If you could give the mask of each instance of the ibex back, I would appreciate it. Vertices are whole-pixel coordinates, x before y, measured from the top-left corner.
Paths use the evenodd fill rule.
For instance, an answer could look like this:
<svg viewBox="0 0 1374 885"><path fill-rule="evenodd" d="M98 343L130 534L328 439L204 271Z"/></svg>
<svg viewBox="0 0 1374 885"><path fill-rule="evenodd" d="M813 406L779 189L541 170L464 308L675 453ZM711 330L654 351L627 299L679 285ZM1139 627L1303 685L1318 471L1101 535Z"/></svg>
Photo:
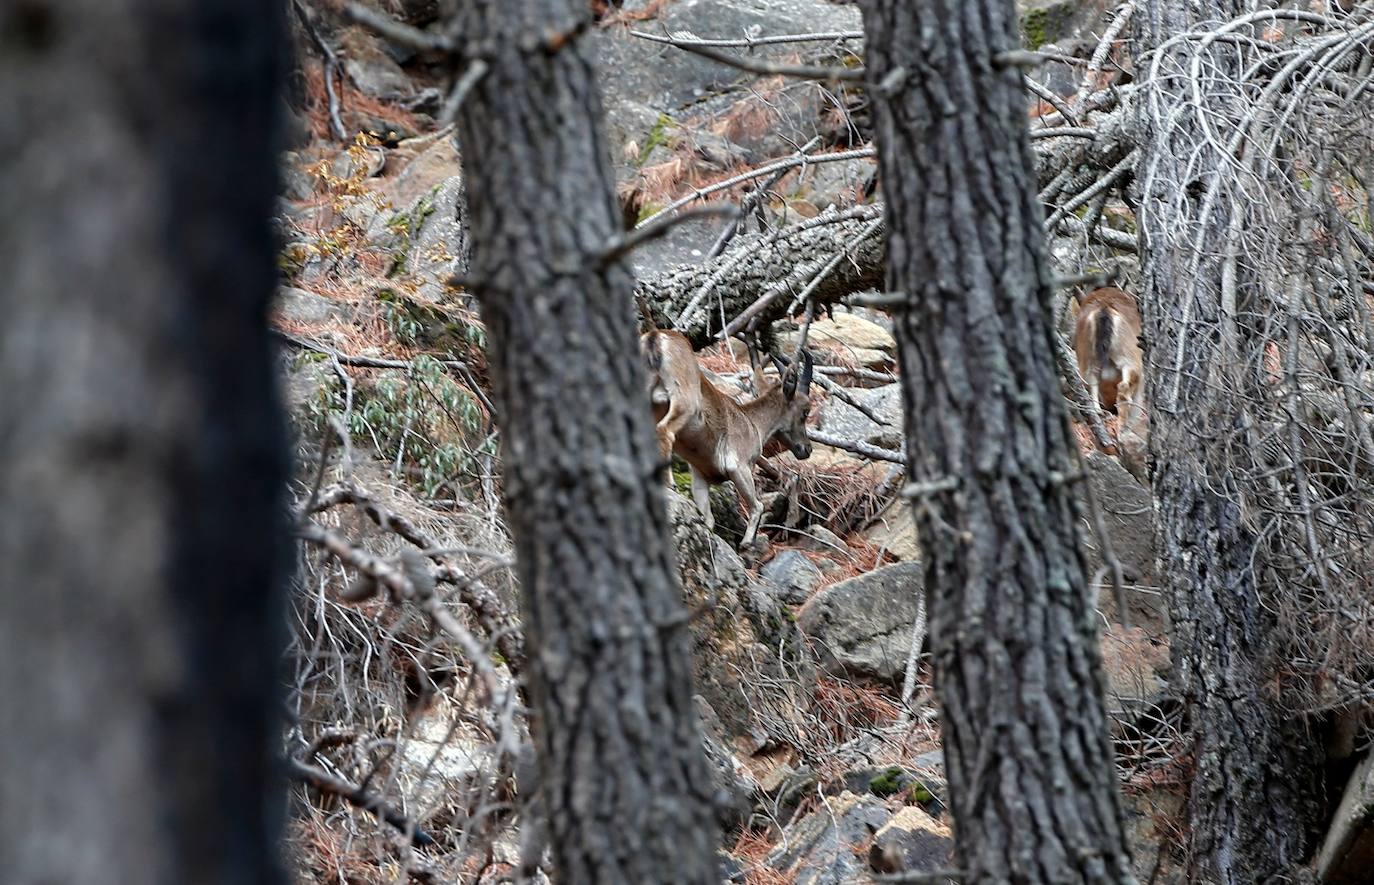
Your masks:
<svg viewBox="0 0 1374 885"><path fill-rule="evenodd" d="M1143 482L1148 419L1144 405L1143 358L1140 342L1142 324L1135 298L1116 287L1096 289L1082 299L1075 324L1075 349L1079 371L1087 385L1093 401L1103 409L1115 412L1119 417L1118 445L1123 466Z"/></svg>
<svg viewBox="0 0 1374 885"><path fill-rule="evenodd" d="M810 355L804 352L782 371L781 380L764 379L761 372L755 371L756 397L741 403L716 387L702 371L688 339L678 332L655 330L641 336L641 347L649 374L649 387L661 457L666 459L675 451L691 468L693 498L709 528L714 525L709 503L709 486L731 480L750 513L741 546L752 544L764 511L754 485L753 466L768 442L776 437L787 445L798 459L807 459L812 451L806 429L812 368Z"/></svg>

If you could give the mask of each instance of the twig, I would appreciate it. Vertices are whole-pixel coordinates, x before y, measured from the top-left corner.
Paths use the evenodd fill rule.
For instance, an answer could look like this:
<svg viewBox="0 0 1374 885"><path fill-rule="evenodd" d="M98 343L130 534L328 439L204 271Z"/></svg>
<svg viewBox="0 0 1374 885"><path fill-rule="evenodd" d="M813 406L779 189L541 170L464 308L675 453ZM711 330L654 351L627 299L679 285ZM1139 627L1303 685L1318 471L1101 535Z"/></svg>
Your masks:
<svg viewBox="0 0 1374 885"><path fill-rule="evenodd" d="M812 42L824 42L851 39L861 39L865 36L862 30L850 31L824 32L725 39L686 38L659 35L647 32L631 30L630 35L657 43L680 46L686 43L698 46L725 48L744 48L785 43Z"/></svg>
<svg viewBox="0 0 1374 885"><path fill-rule="evenodd" d="M686 51L747 72L768 76L784 76L811 79L862 82L865 74L863 67L849 68L837 68L806 65L784 64L738 57L719 51L708 44L693 40L681 40L670 36L656 39L655 42L664 43ZM641 31L636 34L643 36Z"/></svg>
<svg viewBox="0 0 1374 885"><path fill-rule="evenodd" d="M883 883L904 883L904 885L948 885L948 883L958 883L963 881L963 874L957 870L942 870L930 872L902 872L890 874L872 874L873 881Z"/></svg>
<svg viewBox="0 0 1374 885"><path fill-rule="evenodd" d="M1090 521L1094 535L1098 545L1098 553L1111 579L1118 618L1124 628L1129 629L1131 625L1125 595L1124 572L1120 561L1115 553L1093 485L1089 481L1084 483ZM1081 453L1077 453L1080 473L1086 474L1086 465Z"/></svg>
<svg viewBox="0 0 1374 885"><path fill-rule="evenodd" d="M306 784L320 792L336 796L357 807L367 811L409 837L415 847L424 847L435 844L433 838L399 811L386 804L380 797L368 793L361 787L294 758L287 760L289 772L292 778Z"/></svg>
<svg viewBox="0 0 1374 885"><path fill-rule="evenodd" d="M458 47L449 37L424 31L404 24L357 2L348 2L344 8L344 16L353 22L364 26L393 42L421 52L438 52L453 53Z"/></svg>
<svg viewBox="0 0 1374 885"><path fill-rule="evenodd" d="M880 309L888 309L905 304L908 299L906 293L894 292L884 293L860 293L850 296L845 303L856 306Z"/></svg>
<svg viewBox="0 0 1374 885"><path fill-rule="evenodd" d="M695 189L689 194L672 202L636 226L644 227L687 204L733 187L744 182L769 175L778 171L816 163L835 162L853 159L876 157L876 150L872 147L839 152L803 155L773 162L717 183L705 188Z"/></svg>
<svg viewBox="0 0 1374 885"><path fill-rule="evenodd" d="M647 242L663 237L678 225L701 218L723 216L737 222L742 212L734 206L718 204L710 204L704 206L694 207L674 216L662 218L653 223L613 237L596 261L598 267L604 268L614 263L636 248Z"/></svg>
<svg viewBox="0 0 1374 885"><path fill-rule="evenodd" d="M867 444L862 442L846 440L836 436L816 430L808 429L808 436L811 440L825 445L854 453L870 459L899 464L904 464L905 460L899 452Z"/></svg>
<svg viewBox="0 0 1374 885"><path fill-rule="evenodd" d="M827 264L820 268L794 300L794 304L809 300L811 296L819 286L835 269L846 258L850 256L854 249L879 231L884 223L884 218L880 216L869 223L839 252L831 258ZM808 316L808 327L810 321Z"/></svg>
<svg viewBox="0 0 1374 885"><path fill-rule="evenodd" d="M1112 45L1130 20L1137 4L1135 0L1130 0L1121 5L1112 22L1103 34L1091 58L1082 82L1074 98L1074 105L1082 107L1086 98L1096 85L1095 83Z"/></svg>
<svg viewBox="0 0 1374 885"><path fill-rule="evenodd" d="M1033 69L1041 66L1050 60L1049 56L1039 52L1021 49L1014 49L997 53L993 58L994 66L1002 68L1018 68Z"/></svg>
<svg viewBox="0 0 1374 885"><path fill-rule="evenodd" d="M433 576L417 573L413 563L402 558L404 567L399 567L356 546L343 537L324 528L316 523L307 521L296 530L298 537L323 549L342 563L364 575L361 591L350 590L339 594L345 602L360 602L372 593L372 587L383 586L394 601L409 600L426 612L437 627L458 642L475 670L481 675L490 698L494 700L501 696L501 685L485 648L444 606L442 601L431 592L434 582Z"/></svg>
<svg viewBox="0 0 1374 885"><path fill-rule="evenodd" d="M959 478L951 476L947 476L938 479L922 482L912 482L904 486L900 494L907 499L925 498L937 493L956 490L959 484Z"/></svg>
<svg viewBox="0 0 1374 885"><path fill-rule="evenodd" d="M815 366L813 372L818 375L841 376L859 380L872 381L882 385L894 383L897 379L895 375L866 368L849 368L842 366Z"/></svg>
<svg viewBox="0 0 1374 885"><path fill-rule="evenodd" d="M1052 283L1056 289L1067 289L1081 286L1099 288L1107 286L1114 282L1119 276L1121 271L1120 265L1114 263L1110 268L1104 271L1092 271L1066 276L1054 276Z"/></svg>
<svg viewBox="0 0 1374 885"><path fill-rule="evenodd" d="M1131 151L1110 170L1097 181L1058 208L1044 223L1044 230L1052 231L1062 219L1100 194L1105 193L1133 171L1138 155L1137 151Z"/></svg>
<svg viewBox="0 0 1374 885"><path fill-rule="evenodd" d="M813 380L829 393L835 396L857 410L878 425L890 427L894 425L882 418L868 406L859 401L843 387L821 374L815 374L813 368Z"/></svg>
<svg viewBox="0 0 1374 885"><path fill-rule="evenodd" d="M317 30L300 0L293 0L293 7L297 17L311 39L324 56L324 82L328 103L328 114L333 134L338 141L346 140L347 136L341 120L339 99L334 86L334 74L338 66L337 54Z"/></svg>
<svg viewBox="0 0 1374 885"><path fill-rule="evenodd" d="M779 171L765 182L756 186L741 203L739 216L724 227L706 257L708 261L719 256L741 228L743 222L759 205L768 192L780 182L789 172L792 167ZM794 158L805 159L806 152L815 148L821 141L820 136L815 136L804 145L794 154ZM804 173L806 165L803 161L801 167Z"/></svg>
<svg viewBox="0 0 1374 885"><path fill-rule="evenodd" d="M1030 138L1035 139L1063 137L1081 138L1091 140L1096 138L1098 134L1096 129L1081 127L1064 126L1030 130Z"/></svg>
<svg viewBox="0 0 1374 885"><path fill-rule="evenodd" d="M342 364L360 368L410 370L414 365L413 361L347 355L321 344L309 341L274 327L270 331L279 338L296 347L329 356ZM434 360L449 369L468 370L467 364L457 360Z"/></svg>
<svg viewBox="0 0 1374 885"><path fill-rule="evenodd" d="M885 222L880 215L863 228L853 240L821 267L797 296L797 300L808 298L840 263L859 245L879 230ZM717 337L724 340L740 331L748 322L771 304L784 290L784 286L775 286L746 308L719 333ZM695 303L702 293L698 293L698 298L693 298ZM681 316L688 315L685 309Z"/></svg>
<svg viewBox="0 0 1374 885"><path fill-rule="evenodd" d="M354 504L381 529L393 532L420 549L423 554L439 564L432 580L456 585L459 600L474 611L493 635L501 634L516 621L491 590L478 583L483 573L467 574L444 558L453 548L442 548L435 539L410 520L387 510L353 482L336 484L321 492L311 512L316 512L345 503ZM507 632L497 642L498 648L514 669L523 659L523 646L518 636ZM506 557L483 551L469 551L464 548L463 553L477 552L493 561L494 567L504 567L511 564ZM302 512L297 521L303 523L308 513Z"/></svg>
<svg viewBox="0 0 1374 885"><path fill-rule="evenodd" d="M1027 75L1023 78L1026 88L1039 98L1052 106L1071 127L1078 127L1077 117L1068 107L1059 96L1047 87Z"/></svg>
<svg viewBox="0 0 1374 885"><path fill-rule="evenodd" d="M473 58L464 72L455 83L440 112L440 122L447 123L455 120L464 100L469 92L489 70L488 64L480 58Z"/></svg>
<svg viewBox="0 0 1374 885"><path fill-rule="evenodd" d="M911 722L911 699L915 691L916 677L921 648L924 642L927 624L927 616L924 593L916 593L917 611L916 618L913 625L899 704L900 711L898 723L904 725ZM911 518L907 512L899 512L897 519L907 519Z"/></svg>
<svg viewBox="0 0 1374 885"><path fill-rule="evenodd" d="M1068 215L1058 223L1061 228L1066 229L1072 233L1085 235L1089 239L1116 250L1131 253L1139 253L1139 243L1137 237L1131 234L1099 226L1089 227L1084 222L1073 215Z"/></svg>

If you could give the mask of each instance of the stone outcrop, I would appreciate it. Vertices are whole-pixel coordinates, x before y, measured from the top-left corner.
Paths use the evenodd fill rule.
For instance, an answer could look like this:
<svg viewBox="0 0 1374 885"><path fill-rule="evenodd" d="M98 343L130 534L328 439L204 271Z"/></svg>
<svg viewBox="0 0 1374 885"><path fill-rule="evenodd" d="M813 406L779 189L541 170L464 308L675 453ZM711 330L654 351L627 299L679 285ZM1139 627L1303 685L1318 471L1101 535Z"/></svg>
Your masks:
<svg viewBox="0 0 1374 885"><path fill-rule="evenodd" d="M813 644L823 666L828 670L853 676L889 681L899 681L905 669L912 633L923 598L923 567L918 563L900 563L880 568L832 585L814 596L802 609L797 623Z"/></svg>

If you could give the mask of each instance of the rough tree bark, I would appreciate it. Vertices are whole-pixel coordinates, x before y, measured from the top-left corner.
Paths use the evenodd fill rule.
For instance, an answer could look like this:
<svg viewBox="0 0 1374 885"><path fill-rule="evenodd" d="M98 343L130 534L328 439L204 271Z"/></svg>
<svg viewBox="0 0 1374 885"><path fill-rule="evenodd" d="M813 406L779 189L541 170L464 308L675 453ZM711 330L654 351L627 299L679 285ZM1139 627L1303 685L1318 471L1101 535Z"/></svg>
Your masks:
<svg viewBox="0 0 1374 885"><path fill-rule="evenodd" d="M712 789L693 703L688 623L678 586L636 333L632 278L622 262L601 260L620 223L596 83L583 34L589 13L573 0L460 3L456 30L488 68L462 106L459 121L472 225L474 283L489 332L494 394L504 447L504 494L516 546L528 653L527 671L544 807L556 875L570 883L718 882Z"/></svg>
<svg viewBox="0 0 1374 885"><path fill-rule="evenodd" d="M1081 480L1055 366L1049 309L1051 286L1034 183L1019 69L998 63L998 54L1018 46L1016 10L1011 0L939 0L917 5L899 0L865 0L869 80L888 216L889 290L908 296L895 313L906 418L907 456L927 573L931 642L959 865L965 882L1132 882L1103 700L1104 683L1078 530L1081 513L1070 484Z"/></svg>
<svg viewBox="0 0 1374 885"><path fill-rule="evenodd" d="M1273 619L1265 610L1255 575L1256 528L1244 518L1241 493L1228 466L1239 454L1233 444L1246 418L1221 345L1224 276L1248 271L1226 267L1228 225L1235 214L1232 194L1218 184L1219 164L1233 161L1205 147L1211 137L1194 114L1172 113L1191 101L1186 78L1173 75L1151 79L1148 67L1138 68L1143 93L1170 110L1168 127L1146 122L1138 176L1143 188L1138 205L1144 283L1141 300L1150 352L1147 376L1158 554L1168 585L1172 631L1173 686L1184 701L1191 762L1188 804L1190 881L1245 883L1264 881L1307 858L1320 808L1319 768L1322 756L1318 735L1280 717L1264 666ZM1241 0L1150 0L1136 15L1136 59L1203 22L1225 21L1254 6ZM1185 71L1196 42L1175 44L1164 61L1163 72ZM1248 102L1250 95L1218 86L1209 100ZM1207 63L1214 84L1226 82L1224 52ZM1249 351L1265 342L1240 340L1224 345ZM1210 215L1199 211L1204 199L1215 200ZM1237 365L1260 364L1259 359L1233 358ZM1241 279L1241 291L1255 283Z"/></svg>
<svg viewBox="0 0 1374 885"><path fill-rule="evenodd" d="M847 296L882 285L886 250L881 234L862 236L872 223L872 218L848 218L810 228L800 228L738 237L731 250L715 261L680 266L638 283L637 291L645 297L658 327L671 329L688 306L697 303L686 323L677 326L698 350L712 344L726 324L767 294L776 293L772 301L757 314L765 325L799 309L794 299L822 270L826 271L809 296L818 304L834 303ZM838 252L846 255L834 268L827 267ZM707 287L706 297L697 298L703 287Z"/></svg>
<svg viewBox="0 0 1374 885"><path fill-rule="evenodd" d="M0 746L0 869L16 885L62 882L255 883L285 881L277 859L281 808L272 762L278 731L276 692L284 610L279 595L286 456L265 323L275 272L270 218L275 190L274 112L280 56L280 3L270 0L47 0L0 7L0 261L7 279L0 291L0 509L0 698L6 711Z"/></svg>

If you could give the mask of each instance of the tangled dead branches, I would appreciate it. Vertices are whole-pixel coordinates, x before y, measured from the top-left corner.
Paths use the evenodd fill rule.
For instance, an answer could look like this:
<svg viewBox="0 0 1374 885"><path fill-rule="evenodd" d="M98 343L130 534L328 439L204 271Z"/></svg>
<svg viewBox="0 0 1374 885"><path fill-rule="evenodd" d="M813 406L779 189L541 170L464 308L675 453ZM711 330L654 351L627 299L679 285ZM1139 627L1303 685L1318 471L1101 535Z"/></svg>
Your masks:
<svg viewBox="0 0 1374 885"><path fill-rule="evenodd" d="M1188 281L1180 312L1167 318L1180 332L1151 354L1156 420L1172 422L1208 443L1205 473L1233 487L1256 547L1251 567L1264 604L1281 628L1268 653L1277 694L1288 710L1305 714L1356 707L1374 700L1374 606L1367 591L1374 579L1374 516L1366 505L1374 463L1374 274L1369 187L1374 177L1374 115L1371 111L1374 16L1366 3L1351 16L1329 16L1298 9L1266 9L1176 35L1143 64L1150 70L1135 104L1138 125L1179 146L1171 160L1137 169L1142 227L1163 237L1147 245L1154 259L1169 264L1171 279ZM1197 370L1205 373L1207 409L1183 408L1179 384ZM1211 347L1211 356L1200 369L1193 353Z"/></svg>

